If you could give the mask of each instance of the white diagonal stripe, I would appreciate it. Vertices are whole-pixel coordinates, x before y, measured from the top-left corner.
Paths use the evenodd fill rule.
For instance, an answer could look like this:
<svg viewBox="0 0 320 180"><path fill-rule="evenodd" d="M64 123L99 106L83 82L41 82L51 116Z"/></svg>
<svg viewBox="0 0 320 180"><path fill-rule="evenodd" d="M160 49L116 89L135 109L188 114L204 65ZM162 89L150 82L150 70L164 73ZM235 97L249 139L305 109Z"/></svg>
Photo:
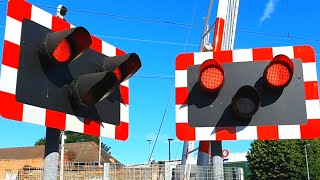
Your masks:
<svg viewBox="0 0 320 180"><path fill-rule="evenodd" d="M233 55L233 62L242 62L253 61L253 53L252 49L241 49L239 50L234 50L232 51Z"/></svg>
<svg viewBox="0 0 320 180"><path fill-rule="evenodd" d="M212 59L213 59L213 52L197 52L195 53L194 54L194 65L198 65L202 64L205 60Z"/></svg>
<svg viewBox="0 0 320 180"><path fill-rule="evenodd" d="M113 138L114 140L115 136L115 125L107 124L109 123L104 123L102 122L100 126L100 136L104 137Z"/></svg>
<svg viewBox="0 0 320 180"><path fill-rule="evenodd" d="M176 70L175 73L175 87L187 87L187 70Z"/></svg>
<svg viewBox="0 0 320 180"><path fill-rule="evenodd" d="M198 140L216 140L216 135L215 128L213 127L197 127L195 128L196 138Z"/></svg>
<svg viewBox="0 0 320 180"><path fill-rule="evenodd" d="M49 13L33 5L32 4L31 19L31 20L39 24L48 28L48 29L52 29L52 15Z"/></svg>
<svg viewBox="0 0 320 180"><path fill-rule="evenodd" d="M176 111L176 123L188 123L188 106L185 104L181 105L175 105Z"/></svg>
<svg viewBox="0 0 320 180"><path fill-rule="evenodd" d="M5 34L4 39L18 45L20 45L21 35L22 23L19 21L8 16L7 15L6 21Z"/></svg>
<svg viewBox="0 0 320 180"><path fill-rule="evenodd" d="M307 115L307 119L320 119L320 106L318 98L317 100L306 100L306 107Z"/></svg>
<svg viewBox="0 0 320 180"><path fill-rule="evenodd" d="M76 132L83 133L84 131L84 118L78 117L73 115L67 114L66 115L66 130L68 130Z"/></svg>
<svg viewBox="0 0 320 180"><path fill-rule="evenodd" d="M1 68L0 86L0 90L4 92L6 92L12 94L16 94L16 90L17 76L18 70L14 68L4 65L2 65Z"/></svg>
<svg viewBox="0 0 320 180"><path fill-rule="evenodd" d="M317 81L317 75L316 62L310 62L308 63L302 63L303 73L304 81Z"/></svg>
<svg viewBox="0 0 320 180"><path fill-rule="evenodd" d="M111 56L116 56L116 47L115 47L110 44L106 42L102 41L102 54L106 54L105 55L110 57Z"/></svg>
<svg viewBox="0 0 320 180"><path fill-rule="evenodd" d="M257 139L257 127L255 126L237 126L236 129L236 139L239 140L250 140Z"/></svg>
<svg viewBox="0 0 320 180"><path fill-rule="evenodd" d="M121 83L122 86L129 87L129 79L126 80Z"/></svg>
<svg viewBox="0 0 320 180"><path fill-rule="evenodd" d="M279 125L278 127L279 135L279 139L301 139L300 129L300 125Z"/></svg>
<svg viewBox="0 0 320 180"><path fill-rule="evenodd" d="M46 113L46 109L30 105L26 104L23 104L23 113L22 120L23 122L27 122L40 125L45 125Z"/></svg>
<svg viewBox="0 0 320 180"><path fill-rule="evenodd" d="M272 48L273 52L273 57L275 57L277 55L281 54L285 55L289 58L293 59L294 57L294 53L293 46L285 46L281 47L274 47Z"/></svg>
<svg viewBox="0 0 320 180"><path fill-rule="evenodd" d="M125 105L121 103L120 104L120 121L123 122L129 123L129 105Z"/></svg>

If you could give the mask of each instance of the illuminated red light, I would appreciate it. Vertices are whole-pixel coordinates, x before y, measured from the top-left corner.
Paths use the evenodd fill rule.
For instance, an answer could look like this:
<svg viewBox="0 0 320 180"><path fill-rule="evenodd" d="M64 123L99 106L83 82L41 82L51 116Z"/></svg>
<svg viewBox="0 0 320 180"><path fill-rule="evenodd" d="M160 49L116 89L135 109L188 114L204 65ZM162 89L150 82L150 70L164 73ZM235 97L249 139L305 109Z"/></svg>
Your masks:
<svg viewBox="0 0 320 180"><path fill-rule="evenodd" d="M120 70L118 69L120 68L118 68L114 70L114 73L119 81L121 80L122 74Z"/></svg>
<svg viewBox="0 0 320 180"><path fill-rule="evenodd" d="M70 45L66 39L65 39L61 41L55 49L53 53L52 54L53 57L59 62L67 62L70 58L71 54L71 50Z"/></svg>
<svg viewBox="0 0 320 180"><path fill-rule="evenodd" d="M201 86L204 90L214 92L219 90L222 86L224 82L224 72L222 66L215 60L209 59L211 60L207 60L200 66L199 75L199 82Z"/></svg>
<svg viewBox="0 0 320 180"><path fill-rule="evenodd" d="M294 68L293 63L287 56L283 55L279 55L275 57L274 57L270 64L269 64L265 70L264 74L264 78L266 82L270 87L277 88L282 88L288 85L291 80L293 74Z"/></svg>

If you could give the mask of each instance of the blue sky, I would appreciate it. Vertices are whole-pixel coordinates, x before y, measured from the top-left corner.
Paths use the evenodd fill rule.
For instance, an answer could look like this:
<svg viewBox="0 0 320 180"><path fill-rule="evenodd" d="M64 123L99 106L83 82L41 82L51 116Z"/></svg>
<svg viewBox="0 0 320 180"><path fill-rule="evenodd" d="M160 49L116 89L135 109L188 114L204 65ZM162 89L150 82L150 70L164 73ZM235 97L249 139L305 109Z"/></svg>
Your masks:
<svg viewBox="0 0 320 180"><path fill-rule="evenodd" d="M85 26L90 33L98 36L103 40L128 52L135 52L139 54L143 64L141 69L130 81L130 135L128 140L124 142L103 138L103 142L112 147L111 151L113 156L124 163L129 164L147 162L149 150L147 139L155 140L167 102L169 104L160 135L153 154L154 160L163 160L168 159L168 138L173 138L171 155L172 159L181 159L182 144L175 136L175 126L174 71L175 57L180 53L197 51L203 24L203 17L206 17L209 0L187 0L183 1L173 0L146 0L136 1L126 0L120 1L116 0L100 1L96 0L86 1L56 0L47 1L35 0L28 1L55 15L55 7L63 3L69 10L66 18L71 24ZM234 49L308 44L314 47L316 52L320 51L318 43L320 38L319 33L320 22L317 17L320 17L320 13L318 9L320 2L316 1L302 3L297 0L262 0L256 1L242 0L240 4L235 45ZM0 117L0 148L9 147L32 146L36 140L45 136L45 127L36 125L7 120ZM232 153L247 151L250 146L250 141L223 141L223 147ZM198 26L186 26L142 21L103 15L98 13L112 14L116 15L182 23L187 24L194 24ZM6 2L0 1L0 50L2 53L6 10ZM218 1L215 1L210 24L214 22ZM95 14L79 12L78 10L94 12L100 12ZM289 33L291 38L286 37Z"/></svg>

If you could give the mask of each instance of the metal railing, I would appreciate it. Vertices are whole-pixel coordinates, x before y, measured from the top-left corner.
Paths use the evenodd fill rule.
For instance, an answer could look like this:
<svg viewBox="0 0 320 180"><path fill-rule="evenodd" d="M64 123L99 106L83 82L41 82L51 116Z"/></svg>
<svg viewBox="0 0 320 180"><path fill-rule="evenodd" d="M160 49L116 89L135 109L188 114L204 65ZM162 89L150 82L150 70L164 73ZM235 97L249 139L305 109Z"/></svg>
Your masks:
<svg viewBox="0 0 320 180"><path fill-rule="evenodd" d="M102 165L98 165L97 163L75 162L65 162L64 167L63 179L66 180L197 180L217 179L232 180L244 180L243 170L242 168L224 167L224 177L214 177L213 168L212 166L182 165L178 165L171 162L160 164L156 163L150 164L132 165L112 164L106 163ZM43 174L43 160L39 159L40 160L0 160L0 180L42 180Z"/></svg>

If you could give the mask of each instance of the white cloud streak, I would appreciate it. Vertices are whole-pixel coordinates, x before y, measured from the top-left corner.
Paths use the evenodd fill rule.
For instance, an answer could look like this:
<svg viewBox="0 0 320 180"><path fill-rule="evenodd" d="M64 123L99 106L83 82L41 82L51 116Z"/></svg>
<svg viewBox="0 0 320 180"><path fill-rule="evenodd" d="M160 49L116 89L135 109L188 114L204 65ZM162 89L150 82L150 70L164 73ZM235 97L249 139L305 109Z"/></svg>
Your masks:
<svg viewBox="0 0 320 180"><path fill-rule="evenodd" d="M279 0L269 0L265 6L264 12L260 19L260 23L263 23L266 19L271 18L272 13L274 12L275 6L278 1Z"/></svg>

